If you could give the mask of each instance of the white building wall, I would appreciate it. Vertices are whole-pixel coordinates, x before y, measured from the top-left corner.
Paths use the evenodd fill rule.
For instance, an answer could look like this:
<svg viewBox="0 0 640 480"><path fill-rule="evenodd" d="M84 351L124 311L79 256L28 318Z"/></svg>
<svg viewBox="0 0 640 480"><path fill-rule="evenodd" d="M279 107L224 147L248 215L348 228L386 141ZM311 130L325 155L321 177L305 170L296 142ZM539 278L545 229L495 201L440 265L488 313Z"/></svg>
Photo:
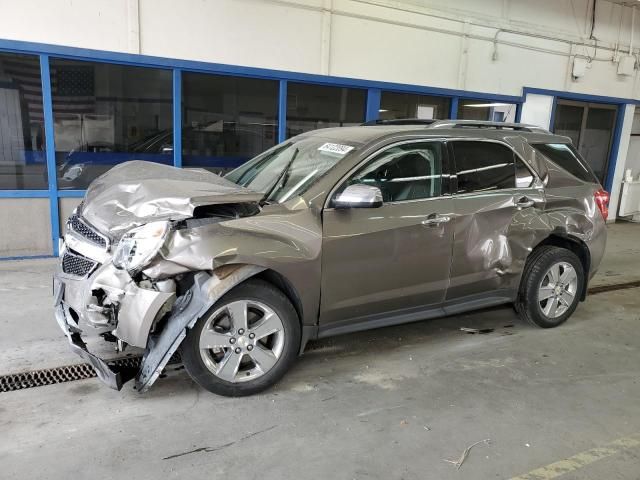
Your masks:
<svg viewBox="0 0 640 480"><path fill-rule="evenodd" d="M552 112L553 110L554 97L549 95L527 94L522 108L521 121L525 123L539 126L545 129L550 129Z"/></svg>
<svg viewBox="0 0 640 480"><path fill-rule="evenodd" d="M627 51L629 46L631 9L603 0L598 2L594 35L598 40L598 51L589 40L591 0L458 0L454 2L442 0L186 0L20 0L0 0L0 34L2 38L258 67L505 94L520 95L523 86L602 95L638 98L636 77L616 75L615 49ZM569 74L575 54L592 59L585 76L575 82ZM622 14L622 30L618 30Z"/></svg>
<svg viewBox="0 0 640 480"><path fill-rule="evenodd" d="M623 162L620 159L620 166L617 165L616 172L620 177L620 180L624 178L627 170L630 170L632 181L636 182L640 181L640 111L635 108L627 152ZM633 218L633 221L640 222L640 215L633 215L633 217L627 217L629 218ZM637 193L637 185L635 185L632 190ZM635 194L633 198L637 198ZM622 196L622 191L619 195Z"/></svg>

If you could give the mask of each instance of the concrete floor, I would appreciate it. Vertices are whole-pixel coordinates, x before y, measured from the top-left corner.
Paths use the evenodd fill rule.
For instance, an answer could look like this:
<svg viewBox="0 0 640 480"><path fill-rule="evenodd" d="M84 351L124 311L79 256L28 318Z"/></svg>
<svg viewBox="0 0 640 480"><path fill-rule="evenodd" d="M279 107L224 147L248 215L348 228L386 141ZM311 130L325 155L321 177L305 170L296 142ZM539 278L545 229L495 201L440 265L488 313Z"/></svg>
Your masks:
<svg viewBox="0 0 640 480"><path fill-rule="evenodd" d="M236 478L437 479L459 478L470 479L511 478L551 465L526 478L549 479L563 471L562 479L640 479L640 288L592 295L563 327L550 330L537 329L520 322L509 307L316 341L279 385L264 394L242 399L229 399L208 394L191 382L183 370L171 371L145 395L138 395L128 384L120 393L108 389L94 379L0 394L0 478L113 478L124 475L142 479L232 476ZM50 314L50 277L53 261L0 262L0 300L5 309L0 319L0 373L76 363ZM611 226L607 254L593 286L640 280L639 225L619 224ZM474 447L460 470L443 459L457 459L468 445L488 438L492 442ZM494 332L475 336L460 331L460 327L493 328Z"/></svg>

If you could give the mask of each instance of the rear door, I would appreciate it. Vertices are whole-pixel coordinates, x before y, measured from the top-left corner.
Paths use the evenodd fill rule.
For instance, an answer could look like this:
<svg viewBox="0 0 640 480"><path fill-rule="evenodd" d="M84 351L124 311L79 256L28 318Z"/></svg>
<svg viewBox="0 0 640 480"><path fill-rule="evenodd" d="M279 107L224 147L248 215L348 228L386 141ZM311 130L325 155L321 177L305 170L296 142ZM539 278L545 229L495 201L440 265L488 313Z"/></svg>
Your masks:
<svg viewBox="0 0 640 480"><path fill-rule="evenodd" d="M364 164L342 183L333 196L349 185L359 183L378 186L383 193L383 205L377 208L325 209L323 213L323 234L321 304L321 327L328 328L360 322L375 323L376 319L419 311L426 306L440 307L444 299L448 282L451 256L453 200L449 193L446 146L440 141L415 140L388 146L370 157Z"/></svg>
<svg viewBox="0 0 640 480"><path fill-rule="evenodd" d="M469 297L483 299L489 294L500 296L512 296L529 247L527 240L527 230L529 223L539 221L539 212L544 206L544 196L542 190L536 187L533 173L509 147L501 142L488 140L456 140L448 143L455 168L455 213L453 251L450 283L446 299L451 301Z"/></svg>

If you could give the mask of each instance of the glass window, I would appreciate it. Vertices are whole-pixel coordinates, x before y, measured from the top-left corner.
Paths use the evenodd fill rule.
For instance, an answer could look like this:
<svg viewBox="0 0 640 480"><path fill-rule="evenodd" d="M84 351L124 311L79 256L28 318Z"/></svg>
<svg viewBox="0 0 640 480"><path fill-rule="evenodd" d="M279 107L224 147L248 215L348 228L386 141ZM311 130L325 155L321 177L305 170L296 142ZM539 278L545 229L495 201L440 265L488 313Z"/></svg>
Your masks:
<svg viewBox="0 0 640 480"><path fill-rule="evenodd" d="M508 103L493 102L488 100L474 100L461 98L459 99L457 119L470 120L505 122L515 122L516 114L516 104Z"/></svg>
<svg viewBox="0 0 640 480"><path fill-rule="evenodd" d="M95 178L117 164L134 159L153 161L169 165L173 164L172 73L168 70L56 59L51 60L51 76L58 185L60 189L84 189Z"/></svg>
<svg viewBox="0 0 640 480"><path fill-rule="evenodd" d="M534 181L534 177L532 173L527 166L525 166L523 162L516 157L515 161L516 177L516 188L526 188L532 186Z"/></svg>
<svg viewBox="0 0 640 480"><path fill-rule="evenodd" d="M381 97L381 103L379 113L379 118L384 120L408 118L431 119L446 119L450 117L450 99L445 97L428 96L404 93L388 92L382 92Z"/></svg>
<svg viewBox="0 0 640 480"><path fill-rule="evenodd" d="M0 189L46 189L48 185L46 165L42 93L39 58L35 56L1 53L0 58Z"/></svg>
<svg viewBox="0 0 640 480"><path fill-rule="evenodd" d="M585 108L582 106L570 105L558 103L556 107L554 125L554 131L556 134L569 137L572 141L574 145L579 145L580 135L582 127L583 117Z"/></svg>
<svg viewBox="0 0 640 480"><path fill-rule="evenodd" d="M615 127L617 109L605 108L600 108L590 105L587 111L587 116L584 134L579 151L598 179L605 184L611 144Z"/></svg>
<svg viewBox="0 0 640 480"><path fill-rule="evenodd" d="M556 164L581 180L587 182L592 182L596 181L596 177L588 165L582 159L572 145L566 144L531 144L534 148Z"/></svg>
<svg viewBox="0 0 640 480"><path fill-rule="evenodd" d="M287 138L315 129L330 127L338 127L362 124L365 120L366 100L366 90L296 83L289 83L287 88Z"/></svg>
<svg viewBox="0 0 640 480"><path fill-rule="evenodd" d="M357 146L344 144L342 141L334 143L330 139L313 136L313 137L294 140L278 145L270 150L239 167L226 175L226 179L257 192L265 193L264 200L268 202L283 202L306 191L311 185L333 167L347 155L357 150Z"/></svg>
<svg viewBox="0 0 640 480"><path fill-rule="evenodd" d="M348 181L348 185L357 184L363 184L377 186L381 190L384 202L393 202L422 199L440 196L442 191L442 144L438 142L420 142L395 146L385 150L366 165Z"/></svg>
<svg viewBox="0 0 640 480"><path fill-rule="evenodd" d="M460 141L452 142L455 159L457 178L457 193L464 193L512 188L516 186L515 177L514 154L508 147L492 142Z"/></svg>
<svg viewBox="0 0 640 480"><path fill-rule="evenodd" d="M277 143L278 109L279 84L277 81L212 75L195 73L183 73L182 82L182 138L183 166L204 167L216 173L222 173L238 166Z"/></svg>

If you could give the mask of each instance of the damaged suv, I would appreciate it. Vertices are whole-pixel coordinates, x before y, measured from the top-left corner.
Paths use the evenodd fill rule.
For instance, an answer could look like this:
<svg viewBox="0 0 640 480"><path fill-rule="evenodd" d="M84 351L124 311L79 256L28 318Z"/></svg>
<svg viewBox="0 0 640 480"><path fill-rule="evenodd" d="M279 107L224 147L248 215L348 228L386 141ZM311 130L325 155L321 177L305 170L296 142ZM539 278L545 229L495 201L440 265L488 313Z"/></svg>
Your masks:
<svg viewBox="0 0 640 480"><path fill-rule="evenodd" d="M138 391L149 389L178 349L188 374L203 388L222 395L248 395L262 390L280 380L310 339L436 317L512 302L522 318L544 328L564 323L586 296L588 280L595 274L605 249L608 196L568 139L528 125L462 121L438 121L428 125L380 125L317 130L296 137L274 147L221 178L204 170L185 170L136 160L115 167L91 183L84 200L67 222L60 264L54 280L55 314L73 349L94 366L99 377L115 389L135 377ZM99 334L121 351L130 345L144 351L139 370L119 367L90 352L83 336L90 332Z"/></svg>

